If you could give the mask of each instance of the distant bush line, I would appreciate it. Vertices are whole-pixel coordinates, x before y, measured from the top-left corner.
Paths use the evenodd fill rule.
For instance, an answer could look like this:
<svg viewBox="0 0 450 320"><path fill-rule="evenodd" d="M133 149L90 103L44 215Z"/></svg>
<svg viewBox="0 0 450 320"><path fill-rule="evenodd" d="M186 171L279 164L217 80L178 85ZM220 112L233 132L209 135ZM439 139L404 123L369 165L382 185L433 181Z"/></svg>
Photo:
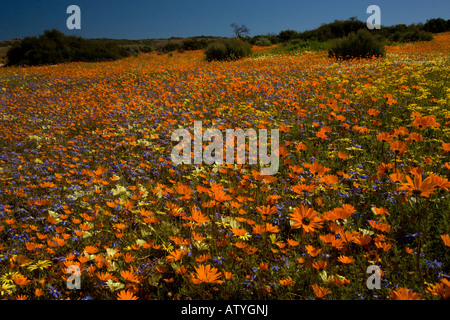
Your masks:
<svg viewBox="0 0 450 320"><path fill-rule="evenodd" d="M99 61L116 60L130 55L128 50L109 41L99 41L84 39L80 37L72 36L67 36L55 29L46 31L38 37L27 37L10 48L7 53L7 57L8 65L44 65L61 63L65 62L86 61L90 62Z"/></svg>
<svg viewBox="0 0 450 320"><path fill-rule="evenodd" d="M438 19L429 19L425 24L400 24L392 26L383 26L379 29L370 30L373 34L388 41L395 42L404 42L432 40L432 33L437 33L450 31L450 20ZM279 33L277 37L279 42L288 42L292 40L306 40L323 42L348 36L351 33L356 33L362 29L367 29L366 23L358 20L354 17L347 20L337 20L331 23L324 24L313 30L309 30L302 32L297 32L293 30L284 30Z"/></svg>
<svg viewBox="0 0 450 320"><path fill-rule="evenodd" d="M134 55L155 51L161 53L182 52L190 50L203 50L207 60L220 60L235 59L249 55L248 45L237 44L236 40L229 41L225 38L206 36L183 38L133 40L103 39L86 39L74 36L67 36L57 30L47 30L40 37L27 37L22 40L14 41L6 56L8 65L37 65L54 64L63 62L86 61L88 62L114 60ZM284 30L276 34L257 35L253 37L246 36L237 39L250 45L265 46L279 44L274 53L310 50L315 51L322 50L330 52L333 46L336 50L334 55L345 46L343 39L356 34L361 30L367 30L366 23L353 17L346 20L337 20L331 23L323 24L316 29L299 32L292 30ZM433 39L433 33L450 31L450 21L438 18L429 20L424 24L413 24L409 25L401 24L393 26L384 26L380 29L369 30L372 36L370 42L376 47L380 46L375 43L390 44L397 42L428 41ZM337 50L338 42L341 49ZM9 41L6 45L11 45Z"/></svg>
<svg viewBox="0 0 450 320"><path fill-rule="evenodd" d="M274 43L282 43L272 52L279 53L281 52L286 53L299 52L307 50L316 51L328 51L329 56L335 57L341 59L346 59L362 57L379 56L384 56L384 44L388 45L397 42L402 43L418 41L429 41L433 39L433 33L437 33L450 31L450 20L445 20L440 18L428 20L425 24L413 24L409 25L401 24L393 26L382 27L381 29L368 30L366 23L358 20L355 18L342 21L337 20L331 23L324 24L315 29L302 32L297 32L293 30L283 30L277 36L267 37Z"/></svg>

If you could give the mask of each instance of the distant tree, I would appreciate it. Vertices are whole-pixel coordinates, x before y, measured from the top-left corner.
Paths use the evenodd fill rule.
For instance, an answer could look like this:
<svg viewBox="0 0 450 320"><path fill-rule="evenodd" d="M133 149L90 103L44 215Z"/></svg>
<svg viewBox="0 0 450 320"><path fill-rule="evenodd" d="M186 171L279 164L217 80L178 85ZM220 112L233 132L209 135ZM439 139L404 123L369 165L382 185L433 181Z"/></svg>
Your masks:
<svg viewBox="0 0 450 320"><path fill-rule="evenodd" d="M240 26L235 23L233 23L230 25L233 29L233 31L238 38L241 38L249 34L250 30L244 25L242 25Z"/></svg>

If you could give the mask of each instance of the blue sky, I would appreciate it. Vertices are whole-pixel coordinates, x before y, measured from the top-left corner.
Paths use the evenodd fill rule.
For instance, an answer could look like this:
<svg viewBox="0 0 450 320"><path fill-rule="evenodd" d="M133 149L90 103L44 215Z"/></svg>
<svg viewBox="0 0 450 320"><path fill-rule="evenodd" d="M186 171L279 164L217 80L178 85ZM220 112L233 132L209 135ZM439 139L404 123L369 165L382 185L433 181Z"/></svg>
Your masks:
<svg viewBox="0 0 450 320"><path fill-rule="evenodd" d="M321 0L310 1L290 0L148 0L130 0L124 1L108 0L3 0L0 7L0 40L43 34L43 30L55 28L69 35L73 34L87 38L141 39L197 36L201 35L222 36L233 36L231 23L244 24L250 29L250 36L272 33L277 34L282 30L290 29L300 31L316 28L322 24L355 16L362 21L366 21L369 16L366 12L368 5L378 5L381 9L381 24L385 26L403 23L407 24L421 22L425 23L427 19L436 18L450 19L450 0L444 0L368 0ZM81 8L81 30L68 30L65 22L69 16L66 12L67 7L73 4Z"/></svg>

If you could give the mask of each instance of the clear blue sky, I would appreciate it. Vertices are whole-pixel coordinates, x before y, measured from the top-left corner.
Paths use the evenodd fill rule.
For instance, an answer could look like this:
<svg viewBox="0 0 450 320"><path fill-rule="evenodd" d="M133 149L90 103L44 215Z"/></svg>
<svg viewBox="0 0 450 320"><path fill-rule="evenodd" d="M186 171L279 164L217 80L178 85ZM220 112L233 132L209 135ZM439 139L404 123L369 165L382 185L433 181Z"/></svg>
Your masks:
<svg viewBox="0 0 450 320"><path fill-rule="evenodd" d="M385 26L403 23L407 24L421 22L425 23L427 19L436 18L450 19L450 0L444 0L345 0L341 1L331 0L193 0L129 0L125 1L111 0L2 0L0 7L0 40L6 40L16 37L22 37L42 34L44 30L55 28L69 35L73 34L87 38L145 39L152 38L186 37L203 35L222 36L233 36L230 23L245 24L250 30L250 36L271 33L278 34L281 30L292 29L298 31L316 28L322 24L355 16L364 23L370 15L365 12L368 6L373 4L381 7L381 24ZM81 8L81 30L67 30L66 21L69 16L66 12L67 7L74 4Z"/></svg>

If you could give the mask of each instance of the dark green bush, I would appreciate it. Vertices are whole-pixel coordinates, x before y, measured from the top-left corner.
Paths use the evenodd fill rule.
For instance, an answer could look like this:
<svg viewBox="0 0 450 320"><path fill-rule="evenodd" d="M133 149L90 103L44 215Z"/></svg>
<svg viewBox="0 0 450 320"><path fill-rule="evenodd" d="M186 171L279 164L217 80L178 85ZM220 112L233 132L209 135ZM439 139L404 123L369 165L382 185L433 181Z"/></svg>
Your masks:
<svg viewBox="0 0 450 320"><path fill-rule="evenodd" d="M410 31L411 32L407 32L402 35L401 42L406 42L425 41L430 41L433 39L433 35L431 33L424 31L420 31L416 32Z"/></svg>
<svg viewBox="0 0 450 320"><path fill-rule="evenodd" d="M129 56L128 50L109 41L103 41L89 40L74 36L67 36L55 29L51 31L47 30L40 37L26 37L20 42L14 45L8 50L7 55L8 65L42 65L78 61L101 61L114 60Z"/></svg>
<svg viewBox="0 0 450 320"><path fill-rule="evenodd" d="M400 31L396 31L389 36L389 40L393 41L394 42L400 42L404 43L408 42L425 41L430 41L434 38L432 33L421 30L415 30L413 31L406 31L402 32Z"/></svg>
<svg viewBox="0 0 450 320"><path fill-rule="evenodd" d="M245 57L251 55L251 45L248 43L237 38L233 38L229 39L225 39L216 41L211 43L205 48L204 52L208 61L217 60L233 60Z"/></svg>
<svg viewBox="0 0 450 320"><path fill-rule="evenodd" d="M324 42L329 40L343 37L348 35L353 32L355 33L360 30L367 28L366 23L360 21L355 18L351 18L347 20L335 20L334 22L323 24L319 27L313 30L309 30L299 33L295 31L291 30L284 30L279 33L278 37L281 42L288 42L294 39L306 40L319 41Z"/></svg>
<svg viewBox="0 0 450 320"><path fill-rule="evenodd" d="M385 53L383 44L374 37L369 31L365 30L361 30L356 33L352 33L347 36L343 38L334 40L331 45L331 47L328 51L329 56L340 59L363 58L369 58L373 56L384 56L384 52Z"/></svg>
<svg viewBox="0 0 450 320"><path fill-rule="evenodd" d="M450 20L445 20L441 18L437 18L439 19L431 19L426 22L423 27L424 31L435 33L450 31Z"/></svg>

